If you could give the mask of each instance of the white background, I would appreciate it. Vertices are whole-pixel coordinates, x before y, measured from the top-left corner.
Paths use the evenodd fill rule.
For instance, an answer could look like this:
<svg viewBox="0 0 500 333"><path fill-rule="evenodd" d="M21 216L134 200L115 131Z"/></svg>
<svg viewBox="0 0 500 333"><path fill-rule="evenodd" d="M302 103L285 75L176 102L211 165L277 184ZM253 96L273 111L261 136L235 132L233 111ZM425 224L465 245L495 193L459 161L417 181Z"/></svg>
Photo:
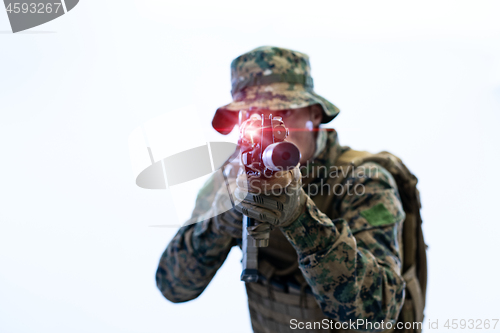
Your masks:
<svg viewBox="0 0 500 333"><path fill-rule="evenodd" d="M201 1L119 0L107 1L84 0L65 16L21 34L11 34L7 14L0 9L0 171L0 332L251 332L243 284L239 281L241 252L235 248L206 291L196 300L183 304L173 304L163 298L156 288L154 278L158 259L176 229L148 227L173 221L176 217L167 191L139 189L134 183L128 149L128 134L145 121L189 104L198 104L208 140L221 139L209 126L215 108L230 101L229 64L234 57L260 45L277 45L309 53L317 92L335 103L343 112L330 125L338 130L341 144L372 151L388 150L400 156L417 176L422 197L425 236L429 246L429 281L426 320L438 320L441 328L446 319L500 318L498 278L499 212L498 208L500 123L500 4L494 1L361 1L339 2L247 1ZM185 123L174 125L180 138L188 134L190 115L186 114Z"/></svg>

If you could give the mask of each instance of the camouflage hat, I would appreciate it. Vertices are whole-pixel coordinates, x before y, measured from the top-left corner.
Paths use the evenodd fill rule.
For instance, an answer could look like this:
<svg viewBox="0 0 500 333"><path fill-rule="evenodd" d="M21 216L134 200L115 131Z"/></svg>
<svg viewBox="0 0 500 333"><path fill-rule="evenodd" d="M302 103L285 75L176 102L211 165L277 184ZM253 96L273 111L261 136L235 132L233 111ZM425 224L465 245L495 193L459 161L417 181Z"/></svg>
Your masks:
<svg viewBox="0 0 500 333"><path fill-rule="evenodd" d="M283 110L306 107L311 105L318 104L322 107L323 111L322 123L326 123L332 120L340 111L337 107L313 91L313 80L310 74L310 68L309 57L305 54L295 51L277 47L266 46L257 48L234 59L231 64L231 77L233 102L217 109L212 122L213 127L222 134L228 134L238 121L238 111L243 110L261 109L274 110Z"/></svg>

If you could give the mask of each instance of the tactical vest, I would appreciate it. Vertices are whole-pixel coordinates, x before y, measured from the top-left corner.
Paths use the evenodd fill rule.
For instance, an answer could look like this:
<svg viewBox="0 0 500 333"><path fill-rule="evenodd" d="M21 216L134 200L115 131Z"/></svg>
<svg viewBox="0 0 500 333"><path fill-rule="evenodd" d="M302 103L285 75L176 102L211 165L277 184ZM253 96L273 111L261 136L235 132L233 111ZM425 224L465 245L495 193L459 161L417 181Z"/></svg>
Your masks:
<svg viewBox="0 0 500 333"><path fill-rule="evenodd" d="M259 248L259 274L266 278L256 283L247 283L246 287L252 326L255 333L283 333L299 331L291 328L291 319L301 322L320 322L324 319L332 320L325 316L316 301L298 266L297 254L280 229L276 228L271 233L272 242L268 248ZM375 154L347 149L337 158L336 167L347 168L343 175L367 162L377 163L391 173L396 182L406 216L404 222L400 250L403 258L402 275L406 283L406 297L397 322L406 323L423 322L427 279L426 245L424 242L421 224L419 192L416 187L417 179L406 167L399 158L387 152ZM336 214L331 207L336 195L332 194L328 196L317 196L312 198L319 209L330 217L336 218ZM351 330L316 327L312 329L298 330L302 332L356 332ZM397 330L394 325L393 329L383 332L420 333L420 329L407 329ZM341 176L327 180L331 187L342 182L346 179ZM267 261L269 257L275 258L274 262Z"/></svg>

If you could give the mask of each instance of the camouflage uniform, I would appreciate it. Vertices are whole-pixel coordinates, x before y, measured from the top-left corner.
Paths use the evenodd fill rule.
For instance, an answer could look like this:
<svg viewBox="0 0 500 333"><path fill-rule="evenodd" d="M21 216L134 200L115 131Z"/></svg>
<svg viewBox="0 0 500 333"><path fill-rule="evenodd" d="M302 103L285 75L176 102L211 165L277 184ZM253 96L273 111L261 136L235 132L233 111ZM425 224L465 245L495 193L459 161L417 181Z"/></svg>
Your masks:
<svg viewBox="0 0 500 333"><path fill-rule="evenodd" d="M361 318L376 322L395 320L404 301L404 283L401 277L401 261L399 240L404 213L394 179L385 169L374 163L367 163L352 173L353 177L346 178L352 188L361 183L366 187L363 195L343 195L333 201L330 216L323 214L314 202L324 196L319 194L308 199L306 212L290 226L280 229L295 250L301 271L323 312L330 318L342 322ZM202 222L182 227L169 244L161 259L157 274L157 283L164 296L173 302L184 302L195 298L201 294L224 261L232 246L241 245L239 241L215 229L213 218ZM333 165L341 150L335 132L329 134L326 148L313 162L314 167ZM213 177L203 190L197 200L196 209L202 211L211 204L217 190L223 184L223 180ZM305 179L304 189L316 182L320 182L325 175L316 175ZM266 256L269 262L284 262L284 258L270 253Z"/></svg>
<svg viewBox="0 0 500 333"><path fill-rule="evenodd" d="M329 172L344 149L339 144L336 131L330 130L319 135L315 157L311 164L300 169L303 174L303 188L308 195L305 212L289 226L272 230L269 248L259 248L259 261L264 260L278 269L283 269L298 262L298 269L293 273L278 277L269 275L267 284L282 285L287 290L301 284L301 279L306 281L305 291L313 295L324 315L338 322L361 319L376 322L396 321L404 300L405 284L401 275L401 251L400 246L402 226L405 216L394 177L378 164L370 162L358 167L342 183L344 189L352 189L339 195L333 195L332 188L323 193L327 179L333 177ZM195 298L202 293L226 258L231 248L236 245L241 246L241 239L234 238L216 227L216 219L223 219L225 214L235 214L231 210L214 218L182 227L171 241L161 258L156 277L158 287L166 298L173 302L184 302ZM212 205L217 192L223 185L222 176L217 172L200 191L193 214L194 220L200 212L206 212ZM247 103L249 95L266 93L265 86L250 86L245 90L246 98L241 98L241 103ZM314 98L314 103L318 103L318 96L303 88L293 102L300 106L303 98ZM337 115L338 111L330 102L323 104L325 122ZM234 176L236 168L230 164L225 172ZM301 84L287 84L292 92ZM274 89L267 89L279 95L276 91L277 83L271 83ZM275 98L276 106L279 111L280 98ZM313 184L321 191L311 192ZM354 193L356 186L365 189ZM231 109L230 105L217 111ZM257 310L250 306L251 313ZM284 65L277 63L273 68ZM308 63L302 67L308 70ZM260 331L254 323L254 330Z"/></svg>

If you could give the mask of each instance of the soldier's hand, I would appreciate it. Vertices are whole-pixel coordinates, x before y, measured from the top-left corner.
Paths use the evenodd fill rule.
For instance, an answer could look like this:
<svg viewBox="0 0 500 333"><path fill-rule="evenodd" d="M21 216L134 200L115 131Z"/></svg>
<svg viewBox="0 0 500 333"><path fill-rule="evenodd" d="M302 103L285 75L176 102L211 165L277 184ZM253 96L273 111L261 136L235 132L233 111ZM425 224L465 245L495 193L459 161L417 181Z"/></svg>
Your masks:
<svg viewBox="0 0 500 333"><path fill-rule="evenodd" d="M265 177L261 178L253 177L247 177L244 173L237 178L237 187L234 194L237 200L242 202L234 207L235 209L243 214L262 222L266 222L275 226L288 226L297 219L304 210L307 197L305 193L302 189L301 175L298 167L288 171L283 171L275 174L271 177Z"/></svg>

